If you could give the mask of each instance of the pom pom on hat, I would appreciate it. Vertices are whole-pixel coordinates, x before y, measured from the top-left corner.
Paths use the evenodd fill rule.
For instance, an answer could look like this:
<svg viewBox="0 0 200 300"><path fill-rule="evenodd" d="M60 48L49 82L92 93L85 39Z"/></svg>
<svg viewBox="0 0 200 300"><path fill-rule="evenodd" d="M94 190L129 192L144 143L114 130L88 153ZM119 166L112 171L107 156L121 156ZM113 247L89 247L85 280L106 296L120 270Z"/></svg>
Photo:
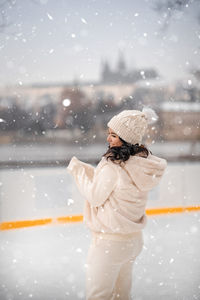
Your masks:
<svg viewBox="0 0 200 300"><path fill-rule="evenodd" d="M142 111L145 115L147 119L148 124L152 124L156 122L158 120L158 116L154 110L148 107L144 107Z"/></svg>
<svg viewBox="0 0 200 300"><path fill-rule="evenodd" d="M158 117L157 116L156 114L152 109L148 108L144 108L143 111L133 110L125 110L120 113L119 114L114 116L107 124L107 126L111 128L118 136L127 142L133 144L140 144L145 133L148 125L156 121Z"/></svg>

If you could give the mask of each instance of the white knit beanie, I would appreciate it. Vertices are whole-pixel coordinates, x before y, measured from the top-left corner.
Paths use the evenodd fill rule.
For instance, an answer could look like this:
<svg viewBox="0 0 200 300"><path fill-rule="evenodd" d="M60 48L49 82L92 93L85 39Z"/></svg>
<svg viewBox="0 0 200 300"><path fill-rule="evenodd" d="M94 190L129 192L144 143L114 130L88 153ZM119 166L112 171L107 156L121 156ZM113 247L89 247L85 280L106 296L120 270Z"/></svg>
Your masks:
<svg viewBox="0 0 200 300"><path fill-rule="evenodd" d="M153 121L157 120L157 116L155 112L151 109L147 108L148 109L143 109L143 111L133 110L125 110L114 116L107 124L107 126L113 130L117 135L125 141L131 144L140 144L145 133L147 128L148 124L153 123Z"/></svg>

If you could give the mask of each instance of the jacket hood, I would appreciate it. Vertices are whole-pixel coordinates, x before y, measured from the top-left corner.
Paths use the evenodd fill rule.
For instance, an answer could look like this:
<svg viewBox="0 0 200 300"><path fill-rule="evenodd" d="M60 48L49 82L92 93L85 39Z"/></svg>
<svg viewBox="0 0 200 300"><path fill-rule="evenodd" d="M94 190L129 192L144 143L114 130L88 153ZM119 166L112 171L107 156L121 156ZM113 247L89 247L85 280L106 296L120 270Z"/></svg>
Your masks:
<svg viewBox="0 0 200 300"><path fill-rule="evenodd" d="M167 161L165 159L149 154L148 158L144 158L140 156L132 156L125 162L123 167L127 172L136 186L141 190L144 191L148 191L158 184L161 179L167 165Z"/></svg>

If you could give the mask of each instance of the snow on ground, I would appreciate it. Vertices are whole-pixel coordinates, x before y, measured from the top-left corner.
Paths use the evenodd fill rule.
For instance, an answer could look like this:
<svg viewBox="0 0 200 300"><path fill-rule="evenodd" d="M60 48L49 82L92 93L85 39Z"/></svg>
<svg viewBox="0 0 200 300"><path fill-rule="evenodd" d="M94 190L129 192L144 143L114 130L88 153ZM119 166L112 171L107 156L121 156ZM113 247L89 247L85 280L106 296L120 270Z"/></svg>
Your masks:
<svg viewBox="0 0 200 300"><path fill-rule="evenodd" d="M83 223L65 224L33 227L0 232L0 300L20 300L35 299L40 300L85 299L85 293L84 287L86 258L90 240L90 233ZM200 258L199 254L200 244L199 234L200 228L200 213L186 213L182 214L164 215L148 217L148 222L144 232L144 240L145 244L142 252L138 258L133 270L133 286L132 295L134 300L170 300L181 300L200 299Z"/></svg>

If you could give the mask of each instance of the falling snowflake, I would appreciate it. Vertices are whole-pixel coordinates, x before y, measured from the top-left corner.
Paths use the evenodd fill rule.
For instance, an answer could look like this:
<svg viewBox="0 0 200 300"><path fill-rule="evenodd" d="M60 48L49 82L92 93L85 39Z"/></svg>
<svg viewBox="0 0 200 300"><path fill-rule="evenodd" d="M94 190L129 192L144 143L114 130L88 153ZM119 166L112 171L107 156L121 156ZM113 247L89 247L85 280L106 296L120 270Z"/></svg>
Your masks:
<svg viewBox="0 0 200 300"><path fill-rule="evenodd" d="M81 18L81 21L85 24L87 24L87 21L83 18Z"/></svg>
<svg viewBox="0 0 200 300"><path fill-rule="evenodd" d="M64 99L62 102L62 103L64 107L68 107L71 103L71 100L69 99Z"/></svg>
<svg viewBox="0 0 200 300"><path fill-rule="evenodd" d="M76 252L81 253L82 253L82 249L81 248L77 248L76 251Z"/></svg>
<svg viewBox="0 0 200 300"><path fill-rule="evenodd" d="M49 19L49 20L53 20L53 18L48 12L47 15Z"/></svg>
<svg viewBox="0 0 200 300"><path fill-rule="evenodd" d="M74 200L70 198L67 200L67 205L69 206L74 203Z"/></svg>

